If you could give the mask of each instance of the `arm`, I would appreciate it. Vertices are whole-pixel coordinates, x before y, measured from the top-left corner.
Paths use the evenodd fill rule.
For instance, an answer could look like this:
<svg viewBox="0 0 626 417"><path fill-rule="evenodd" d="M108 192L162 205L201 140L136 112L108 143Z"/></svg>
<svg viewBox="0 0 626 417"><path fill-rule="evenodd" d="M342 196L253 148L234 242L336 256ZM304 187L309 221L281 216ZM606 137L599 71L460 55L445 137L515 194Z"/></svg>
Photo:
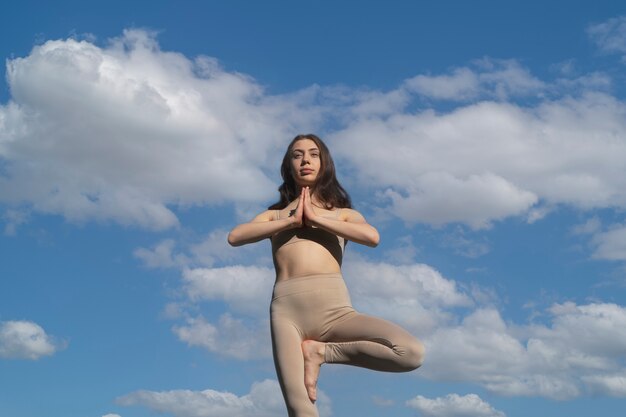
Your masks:
<svg viewBox="0 0 626 417"><path fill-rule="evenodd" d="M241 224L232 229L228 236L228 243L233 246L239 246L250 243L253 243L269 237L281 231L302 226L302 204L299 204L293 216L275 221L273 211L268 210L258 215L250 222Z"/></svg>
<svg viewBox="0 0 626 417"><path fill-rule="evenodd" d="M305 221L307 225L318 227L351 241L375 248L378 245L380 238L378 231L366 221L364 217L357 211L352 209L346 209L342 210L340 219L331 219L315 215L311 202L309 190L306 188L303 208Z"/></svg>

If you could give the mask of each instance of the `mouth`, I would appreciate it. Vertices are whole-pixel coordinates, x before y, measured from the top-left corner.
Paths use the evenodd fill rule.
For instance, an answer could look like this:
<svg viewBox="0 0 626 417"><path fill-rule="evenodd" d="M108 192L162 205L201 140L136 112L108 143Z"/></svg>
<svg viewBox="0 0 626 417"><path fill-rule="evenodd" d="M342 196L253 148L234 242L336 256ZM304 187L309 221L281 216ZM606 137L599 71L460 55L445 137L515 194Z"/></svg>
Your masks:
<svg viewBox="0 0 626 417"><path fill-rule="evenodd" d="M304 170L300 170L300 174L302 175L306 175L314 173L313 172L313 170L309 169L302 169Z"/></svg>

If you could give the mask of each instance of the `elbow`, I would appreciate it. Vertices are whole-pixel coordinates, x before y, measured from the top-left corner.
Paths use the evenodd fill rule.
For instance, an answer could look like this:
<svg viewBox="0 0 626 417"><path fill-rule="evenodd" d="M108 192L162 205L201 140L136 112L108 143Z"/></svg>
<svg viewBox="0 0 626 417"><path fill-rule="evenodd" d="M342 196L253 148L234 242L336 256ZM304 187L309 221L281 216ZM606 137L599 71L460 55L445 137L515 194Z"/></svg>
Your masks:
<svg viewBox="0 0 626 417"><path fill-rule="evenodd" d="M239 240L235 231L233 229L228 235L227 240L230 245L234 247L239 246L242 244Z"/></svg>
<svg viewBox="0 0 626 417"><path fill-rule="evenodd" d="M380 237L378 232L375 230L373 230L373 231L369 237L368 242L368 246L373 247L371 248L377 247L380 241Z"/></svg>

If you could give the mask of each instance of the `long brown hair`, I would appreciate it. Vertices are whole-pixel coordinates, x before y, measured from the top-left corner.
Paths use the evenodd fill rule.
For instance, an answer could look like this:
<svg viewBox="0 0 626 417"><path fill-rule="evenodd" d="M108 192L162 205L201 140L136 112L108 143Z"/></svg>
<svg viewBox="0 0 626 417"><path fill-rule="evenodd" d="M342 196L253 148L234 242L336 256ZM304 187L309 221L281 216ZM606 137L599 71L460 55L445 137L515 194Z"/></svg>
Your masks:
<svg viewBox="0 0 626 417"><path fill-rule="evenodd" d="M333 160L327 147L323 141L317 136L313 134L302 134L295 137L290 143L284 156L281 167L281 175L284 183L278 188L280 195L280 200L268 208L271 209L280 209L284 208L292 201L298 197L296 184L291 169L291 150L294 144L299 140L308 139L313 141L319 148L321 168L314 187L314 192L319 201L328 209L336 208L352 208L350 197L346 190L341 186L336 177L336 172Z"/></svg>

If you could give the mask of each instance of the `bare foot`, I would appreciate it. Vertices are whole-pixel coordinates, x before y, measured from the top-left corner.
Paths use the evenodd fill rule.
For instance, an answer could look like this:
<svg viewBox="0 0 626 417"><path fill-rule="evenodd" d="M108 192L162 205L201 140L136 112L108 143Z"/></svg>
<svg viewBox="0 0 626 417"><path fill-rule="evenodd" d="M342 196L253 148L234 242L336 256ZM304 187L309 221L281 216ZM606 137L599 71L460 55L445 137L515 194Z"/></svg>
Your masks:
<svg viewBox="0 0 626 417"><path fill-rule="evenodd" d="M304 360L304 382L309 397L311 401L315 402L317 398L316 387L321 365L324 363L325 347L324 343L312 340L306 340L302 342L302 349Z"/></svg>

